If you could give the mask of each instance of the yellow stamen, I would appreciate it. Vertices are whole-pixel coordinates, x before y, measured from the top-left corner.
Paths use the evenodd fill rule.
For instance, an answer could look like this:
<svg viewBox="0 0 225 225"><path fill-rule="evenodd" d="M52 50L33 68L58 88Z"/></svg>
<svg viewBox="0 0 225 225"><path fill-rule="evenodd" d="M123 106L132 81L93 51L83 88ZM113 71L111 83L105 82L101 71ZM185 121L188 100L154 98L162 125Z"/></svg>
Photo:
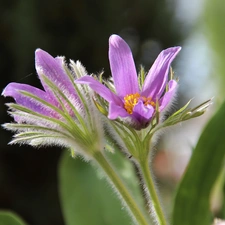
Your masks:
<svg viewBox="0 0 225 225"><path fill-rule="evenodd" d="M136 94L130 94L125 96L124 98L125 102L124 103L124 107L129 114L132 114L133 113L133 109L134 107L137 103L140 97L140 94L138 93L134 93Z"/></svg>
<svg viewBox="0 0 225 225"><path fill-rule="evenodd" d="M147 97L142 97L142 99L144 103L145 106L150 105L152 105L154 108L156 106L155 102L151 100L153 99L151 97L145 98Z"/></svg>
<svg viewBox="0 0 225 225"><path fill-rule="evenodd" d="M155 101L154 103L151 99L151 97L146 97L142 96L141 97L139 93L134 93L136 94L129 94L124 97L124 107L129 114L132 114L133 113L133 109L136 104L137 104L140 98L143 102L145 106L150 105L152 105L154 107L156 106Z"/></svg>

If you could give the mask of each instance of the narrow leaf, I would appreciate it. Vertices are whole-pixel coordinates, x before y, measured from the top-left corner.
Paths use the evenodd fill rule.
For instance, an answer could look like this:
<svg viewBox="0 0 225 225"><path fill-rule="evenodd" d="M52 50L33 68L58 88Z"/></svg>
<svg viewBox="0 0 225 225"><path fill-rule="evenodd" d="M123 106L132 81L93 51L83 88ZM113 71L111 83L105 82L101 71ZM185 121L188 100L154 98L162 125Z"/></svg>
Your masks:
<svg viewBox="0 0 225 225"><path fill-rule="evenodd" d="M8 211L0 211L0 225L26 225L26 224L19 216L12 212Z"/></svg>
<svg viewBox="0 0 225 225"><path fill-rule="evenodd" d="M224 162L225 150L225 141L224 137L225 131L225 121L224 117L225 113L225 101L222 106L209 122L205 128L194 151L187 169L185 174L181 182L176 194L173 214L173 225L212 225L212 215L210 211L210 206L209 201L211 192L217 178L221 171Z"/></svg>

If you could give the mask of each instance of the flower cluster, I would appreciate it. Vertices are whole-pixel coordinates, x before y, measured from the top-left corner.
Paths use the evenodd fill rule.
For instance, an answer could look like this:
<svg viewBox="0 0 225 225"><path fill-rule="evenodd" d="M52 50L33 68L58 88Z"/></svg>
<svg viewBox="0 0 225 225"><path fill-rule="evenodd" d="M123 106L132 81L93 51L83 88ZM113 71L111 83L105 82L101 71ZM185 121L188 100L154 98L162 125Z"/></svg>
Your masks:
<svg viewBox="0 0 225 225"><path fill-rule="evenodd" d="M171 75L169 79L170 66L172 62L181 49L181 47L173 47L162 51L158 56L147 74L142 69L138 76L136 69L131 50L126 42L122 38L117 35L112 35L109 39L109 59L112 76L112 80L104 81L105 85L94 76L89 76L87 72L78 60L75 64L71 59L68 67L65 61L64 57L53 57L41 49L37 49L35 53L35 64L37 73L44 90L39 89L26 84L14 83L8 84L1 95L13 97L16 103L8 103L9 112L13 117L16 123L8 123L3 125L5 128L16 132L11 143L26 143L34 146L43 145L59 145L69 147L85 153L92 154L97 148L104 149L104 128L108 126L108 123L99 111L104 112L112 122L116 122L113 126L118 122L126 126L131 134L152 125L146 133L152 136L154 132L164 127L173 125L179 122L199 116L204 113L210 102L210 100L193 109L187 109L187 105L179 110L163 122L159 118L165 110L171 103L174 97L177 87L177 82ZM124 138L125 146L130 147L129 141L138 142L137 138L126 139L127 134L123 128L122 133L117 129L119 136ZM97 98L101 103L93 98L95 91L102 99ZM144 135L141 139L146 139ZM134 148L139 147L134 144Z"/></svg>
<svg viewBox="0 0 225 225"><path fill-rule="evenodd" d="M70 148L72 153L77 153L87 160L92 160L101 167L111 184L118 192L133 220L134 224L148 225L148 220L140 207L136 202L124 182L111 165L104 151L105 147L119 146L136 164L142 177L142 181L145 188L146 198L152 201L153 213L157 224L165 225L167 224L154 187L154 183L149 168L149 158L153 135L160 129L200 116L205 112L211 102L207 101L192 109L187 107L190 102L164 120L163 114L174 99L177 87L177 82L173 77L170 66L182 47L173 47L162 51L158 56L146 76L144 69L137 73L132 53L127 43L117 35L112 35L109 39L109 57L112 79L102 80L102 76L89 75L79 61L75 62L71 60L68 66L63 57L53 57L41 49L37 49L35 53L35 64L37 73L44 90L26 84L14 83L9 83L2 92L2 96L14 98L15 103L8 103L9 113L13 118L15 122L3 124L3 128L16 132L11 143L29 144L33 146L50 145L57 145Z"/></svg>

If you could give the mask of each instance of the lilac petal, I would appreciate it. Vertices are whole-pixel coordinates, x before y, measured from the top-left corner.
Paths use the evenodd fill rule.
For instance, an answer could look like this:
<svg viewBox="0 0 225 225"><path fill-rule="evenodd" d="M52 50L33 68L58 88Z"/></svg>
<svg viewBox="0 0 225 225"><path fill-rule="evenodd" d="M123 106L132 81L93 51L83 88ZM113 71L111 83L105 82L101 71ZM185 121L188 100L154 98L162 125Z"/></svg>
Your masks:
<svg viewBox="0 0 225 225"><path fill-rule="evenodd" d="M134 106L133 110L133 114L137 117L137 120L139 120L138 117L143 118L147 120L149 120L152 116L155 110L154 109L151 105L145 106L142 101L140 101Z"/></svg>
<svg viewBox="0 0 225 225"><path fill-rule="evenodd" d="M128 45L122 38L117 35L111 35L109 39L109 56L110 66L117 94L121 98L129 94L139 93L139 90L137 74L136 69L133 58L132 53Z"/></svg>
<svg viewBox="0 0 225 225"><path fill-rule="evenodd" d="M19 104L28 108L35 112L39 113L43 115L54 117L56 117L56 112L30 97L24 95L19 91L25 91L36 96L45 101L55 106L57 104L56 103L46 92L32 86L26 84L14 83L9 83L5 88L2 93L3 96L8 97L13 97L17 104Z"/></svg>
<svg viewBox="0 0 225 225"><path fill-rule="evenodd" d="M154 101L155 99L160 97L162 94L165 88L168 78L168 74L170 66L173 60L179 52L181 49L181 47L173 47L165 50L161 52L155 61L148 74L143 85L141 96L152 97Z"/></svg>
<svg viewBox="0 0 225 225"><path fill-rule="evenodd" d="M160 104L159 110L161 111L166 108L167 105L172 101L174 96L176 92L177 82L174 80L170 80L168 84L168 93L167 91L161 99L160 98L159 106Z"/></svg>
<svg viewBox="0 0 225 225"><path fill-rule="evenodd" d="M119 97L115 95L112 91L98 81L93 78L94 77L87 76L83 76L75 81L75 83L82 84L86 84L88 85L103 98L110 103L111 102L115 103L114 104L122 106L123 104L123 103Z"/></svg>
<svg viewBox="0 0 225 225"><path fill-rule="evenodd" d="M50 88L48 86L43 79L42 75L44 75L52 82L58 87L62 90L64 90L64 92L67 97L72 95L76 100L77 96L77 95L72 82L66 73L64 67L65 65L63 57L58 57L54 58L49 54L41 49L37 49L35 53L35 63L36 69L42 84L46 92L47 92L54 98L55 98L54 94Z"/></svg>
<svg viewBox="0 0 225 225"><path fill-rule="evenodd" d="M110 103L109 106L109 111L108 118L112 120L116 119L118 117L125 117L129 116L129 115L125 109L121 106L117 105L113 103Z"/></svg>

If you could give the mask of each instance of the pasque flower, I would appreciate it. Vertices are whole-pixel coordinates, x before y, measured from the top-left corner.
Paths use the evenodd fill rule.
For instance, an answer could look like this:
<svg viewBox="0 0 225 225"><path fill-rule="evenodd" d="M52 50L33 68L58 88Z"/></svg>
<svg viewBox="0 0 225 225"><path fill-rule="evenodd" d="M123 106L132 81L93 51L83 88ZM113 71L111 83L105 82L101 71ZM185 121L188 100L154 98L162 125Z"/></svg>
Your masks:
<svg viewBox="0 0 225 225"><path fill-rule="evenodd" d="M114 170L103 153L103 149L107 149L106 138L107 138L105 130L108 122L95 106L94 101L92 101L93 91L87 86L82 86L75 83L76 79L84 76L88 73L78 60L76 63L71 60L69 66L65 63L64 57L54 57L39 48L35 53L35 64L37 73L43 87L43 90L37 88L26 84L14 83L8 84L2 93L3 96L14 98L15 102L7 104L9 111L15 122L3 124L3 128L16 132L13 139L10 143L28 144L33 146L50 145L59 145L65 147L70 148L72 153L79 154L86 160L91 160L102 169L113 188L118 192L119 198L123 200L123 205L131 215L134 223L148 225L147 220L138 205L133 198L123 181Z"/></svg>
<svg viewBox="0 0 225 225"><path fill-rule="evenodd" d="M135 128L140 129L147 126L155 114L157 108L160 112L164 110L172 100L176 90L177 84L175 80L168 80L168 75L171 63L181 49L181 47L173 47L162 51L158 56L148 73L142 86L138 82L137 72L131 51L127 43L118 35L112 35L109 39L109 59L111 71L115 89L115 92L109 89L91 76L85 76L77 80L76 82L82 84L87 84L96 92L109 103L109 107L108 118L112 120L120 117L124 118L125 117L130 119Z"/></svg>
<svg viewBox="0 0 225 225"><path fill-rule="evenodd" d="M27 84L15 83L9 83L3 91L1 95L6 96L13 97L16 103L11 103L7 104L9 108L9 112L13 117L16 123L7 123L3 125L6 129L12 130L17 132L14 137L11 143L24 143L32 145L59 145L68 147L90 154L93 148L103 149L103 146L94 146L103 143L102 137L103 133L102 124L100 120L99 113L90 99L92 90L87 87L79 89L74 80L87 74L86 70L78 60L76 63L70 60L70 67L67 66L63 57L53 57L49 54L41 49L37 49L35 53L35 65L38 76L44 89L42 90Z"/></svg>

